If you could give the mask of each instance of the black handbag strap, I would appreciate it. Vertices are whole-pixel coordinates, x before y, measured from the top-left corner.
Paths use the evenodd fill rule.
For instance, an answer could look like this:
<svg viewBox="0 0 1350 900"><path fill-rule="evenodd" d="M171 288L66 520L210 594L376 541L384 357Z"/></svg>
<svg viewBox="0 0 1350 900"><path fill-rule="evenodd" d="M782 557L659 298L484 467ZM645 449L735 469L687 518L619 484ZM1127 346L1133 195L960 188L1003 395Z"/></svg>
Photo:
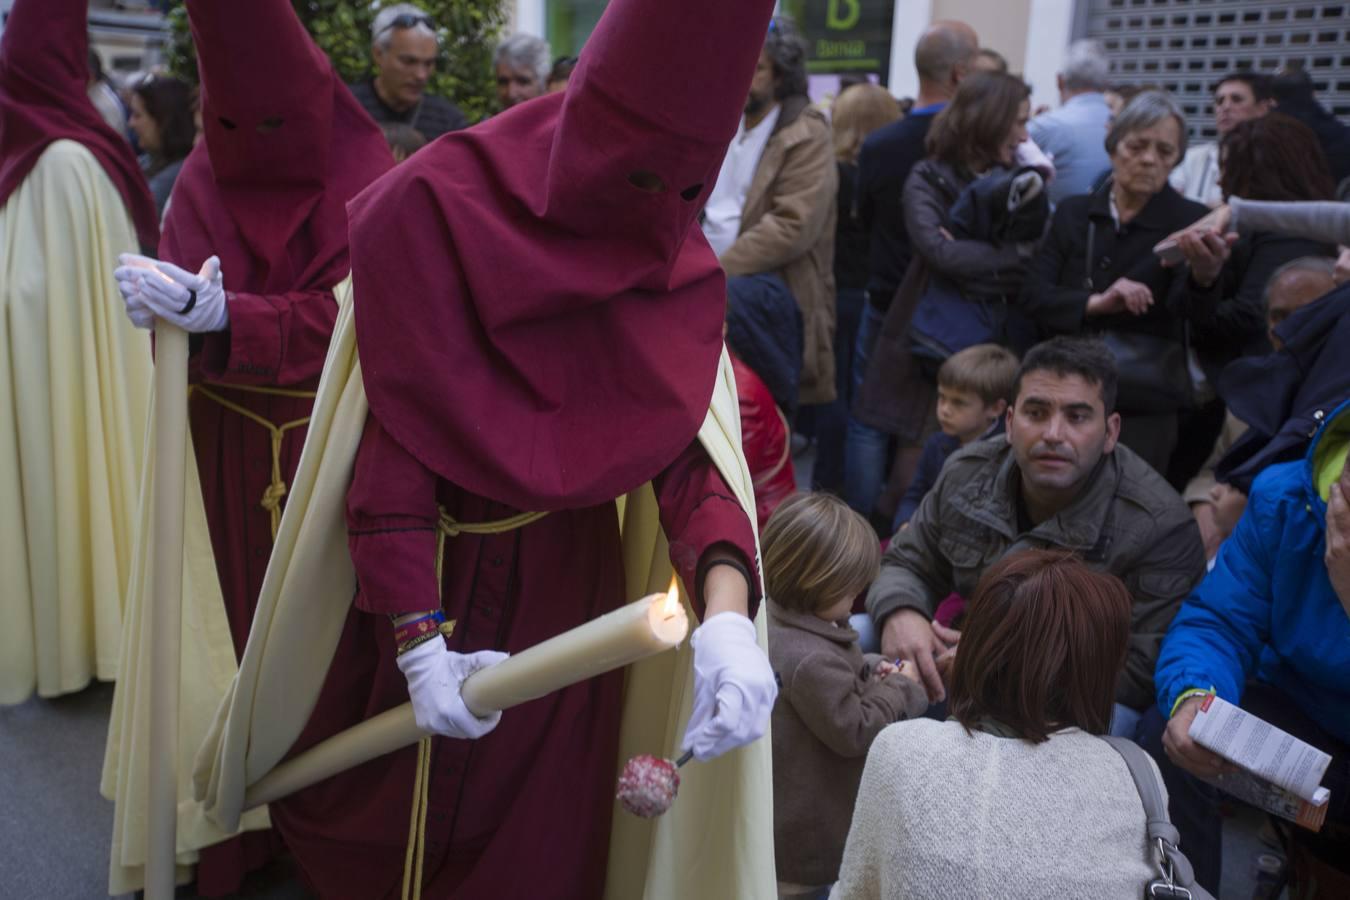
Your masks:
<svg viewBox="0 0 1350 900"><path fill-rule="evenodd" d="M1089 214L1088 218L1086 251L1084 259L1085 270L1084 275L1084 288L1091 292L1095 291L1095 286L1093 282L1093 260L1095 237L1095 223Z"/></svg>
<svg viewBox="0 0 1350 900"><path fill-rule="evenodd" d="M1096 224L1093 218L1090 205L1087 212L1087 238L1086 251L1084 259L1085 270L1084 277L1084 288L1091 292L1097 291L1093 281L1093 275L1095 240ZM1110 191L1113 181L1109 176L1092 194L1094 198L1100 191ZM1108 195L1108 204L1111 202Z"/></svg>
<svg viewBox="0 0 1350 900"><path fill-rule="evenodd" d="M1195 882L1193 867L1178 845L1179 833L1170 820L1159 779L1146 753L1135 743L1125 738L1112 736L1103 736L1104 740L1123 758L1137 789L1146 817L1148 838L1153 863L1158 867L1161 879L1156 879L1147 886L1145 897L1158 897L1193 898L1197 900L1215 900L1212 896Z"/></svg>

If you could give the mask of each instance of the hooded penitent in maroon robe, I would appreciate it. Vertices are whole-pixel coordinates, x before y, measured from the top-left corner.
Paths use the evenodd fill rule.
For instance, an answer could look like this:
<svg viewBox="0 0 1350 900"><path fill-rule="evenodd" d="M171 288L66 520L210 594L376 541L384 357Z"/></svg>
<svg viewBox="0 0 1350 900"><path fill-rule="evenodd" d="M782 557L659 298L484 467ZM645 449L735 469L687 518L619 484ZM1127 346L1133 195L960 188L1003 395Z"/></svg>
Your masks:
<svg viewBox="0 0 1350 900"><path fill-rule="evenodd" d="M331 289L349 273L345 203L393 164L381 131L357 103L298 20L288 0L192 0L188 12L199 60L204 138L183 164L164 223L160 257L193 272L210 256L219 255L229 314L229 330L193 337L193 382L279 427L307 417L313 402L308 396L281 396L244 390L251 386L313 393L338 311ZM215 557L236 652L242 652L272 546L272 507L284 499L274 480L272 436L266 427L197 390L190 402L190 427ZM259 861L257 852L244 864L244 846L258 846L258 836L250 836L203 850L198 870L198 890L213 895L232 892L244 870ZM303 425L286 430L280 443L277 475L288 484L298 463L306 431Z"/></svg>
<svg viewBox="0 0 1350 900"><path fill-rule="evenodd" d="M87 0L50 0L15 4L5 25L3 48L0 52L0 206L4 205L51 143L65 138L80 143L94 155L122 197L135 226L138 241L146 252L152 252L158 239L158 220L152 196L129 143L106 123L88 98Z"/></svg>
<svg viewBox="0 0 1350 900"><path fill-rule="evenodd" d="M613 0L589 41L566 93L529 101L472 130L445 136L366 191L351 206L355 318L364 385L371 407L348 495L348 526L359 591L318 703L293 753L408 699L387 614L440 607L456 622L450 649L519 651L624 603L616 497L653 480L673 561L684 582L697 591L711 547L754 561L754 528L695 438L707 410L720 358L725 296L722 272L695 222L736 126L773 5L767 0ZM615 672L509 710L494 731L476 742L438 738L432 743L423 897L599 897L603 891L623 676ZM309 883L324 897L398 897L404 865L416 751L408 747L330 779L270 807ZM438 507L460 522L493 522L523 511L549 511L538 521L502 534L447 537L439 585L435 577Z"/></svg>

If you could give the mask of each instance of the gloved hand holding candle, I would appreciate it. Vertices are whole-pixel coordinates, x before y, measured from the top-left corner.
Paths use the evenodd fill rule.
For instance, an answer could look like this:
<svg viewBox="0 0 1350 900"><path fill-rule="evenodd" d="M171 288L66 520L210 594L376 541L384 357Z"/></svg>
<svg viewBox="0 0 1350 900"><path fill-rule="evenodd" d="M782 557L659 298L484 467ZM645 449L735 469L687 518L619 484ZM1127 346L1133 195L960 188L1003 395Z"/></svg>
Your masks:
<svg viewBox="0 0 1350 900"><path fill-rule="evenodd" d="M754 741L766 733L778 687L767 656L757 643L755 625L746 616L724 611L708 618L693 634L695 699L682 746L702 762Z"/></svg>
<svg viewBox="0 0 1350 900"><path fill-rule="evenodd" d="M128 316L137 327L151 328L153 317L159 317L191 333L220 332L228 327L229 317L219 258L215 256L208 258L196 275L170 263L130 253L118 256L121 264L114 272L119 288L126 303Z"/></svg>

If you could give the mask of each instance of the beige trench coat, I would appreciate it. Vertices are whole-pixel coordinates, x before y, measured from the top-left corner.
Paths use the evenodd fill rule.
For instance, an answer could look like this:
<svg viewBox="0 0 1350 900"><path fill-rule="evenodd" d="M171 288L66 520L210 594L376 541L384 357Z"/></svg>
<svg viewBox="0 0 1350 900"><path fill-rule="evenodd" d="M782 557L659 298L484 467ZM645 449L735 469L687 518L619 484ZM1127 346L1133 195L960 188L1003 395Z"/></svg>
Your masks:
<svg viewBox="0 0 1350 900"><path fill-rule="evenodd" d="M739 237L720 259L728 277L774 271L781 276L796 299L802 315L804 335L804 362L799 391L800 404L832 402L836 394L833 342L835 326L834 241L837 213L838 174L833 154L830 127L823 115L802 96L783 100L779 121L760 159L743 208Z"/></svg>

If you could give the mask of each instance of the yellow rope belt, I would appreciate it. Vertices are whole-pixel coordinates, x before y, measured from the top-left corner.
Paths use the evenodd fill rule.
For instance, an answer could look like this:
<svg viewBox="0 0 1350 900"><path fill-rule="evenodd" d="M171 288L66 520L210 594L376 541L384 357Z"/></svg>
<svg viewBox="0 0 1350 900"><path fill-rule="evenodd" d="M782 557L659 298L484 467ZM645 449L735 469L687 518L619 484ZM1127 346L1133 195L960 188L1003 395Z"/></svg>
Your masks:
<svg viewBox="0 0 1350 900"><path fill-rule="evenodd" d="M190 389L228 409L260 425L268 431L271 439L271 480L263 495L260 505L269 512L271 519L271 537L275 541L281 517L281 502L287 491L287 486L281 475L281 449L283 440L287 431L306 425L310 420L308 416L278 425L251 410L224 397L203 385L196 385ZM229 389L251 393L299 399L314 399L317 393L311 391L255 386L229 385Z"/></svg>
<svg viewBox="0 0 1350 900"><path fill-rule="evenodd" d="M440 516L437 528L437 538L435 568L436 582L439 588L442 576L442 562L446 538L456 537L461 534L486 535L500 534L524 527L546 516L548 512L531 512L521 513L504 519L488 522L460 522L452 518L443 507L439 507Z"/></svg>
<svg viewBox="0 0 1350 900"><path fill-rule="evenodd" d="M426 736L418 742L418 756L415 775L405 867L401 896L403 900L420 900L423 878L426 820L429 801L429 788L431 765L431 736ZM458 522L440 506L438 523L435 567L436 581L439 591L442 577L442 563L445 541L460 534L489 535L505 533L528 525L545 517L548 512L529 512L490 522ZM440 626L441 633L447 636L454 632L455 620L449 620Z"/></svg>

